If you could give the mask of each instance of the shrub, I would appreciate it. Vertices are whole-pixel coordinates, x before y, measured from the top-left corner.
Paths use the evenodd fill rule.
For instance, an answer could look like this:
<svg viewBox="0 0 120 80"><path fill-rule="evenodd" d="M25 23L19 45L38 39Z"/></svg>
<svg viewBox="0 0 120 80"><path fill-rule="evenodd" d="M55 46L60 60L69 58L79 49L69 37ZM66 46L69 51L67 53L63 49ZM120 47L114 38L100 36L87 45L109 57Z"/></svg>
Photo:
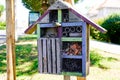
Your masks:
<svg viewBox="0 0 120 80"><path fill-rule="evenodd" d="M104 28L108 31L106 34L104 34L95 29L96 28L91 27L91 36L94 40L95 39L102 41L110 42L118 44L120 44L120 39L119 35L120 31L120 15L118 14L113 14L104 19L100 19L96 21L95 22L102 26Z"/></svg>
<svg viewBox="0 0 120 80"><path fill-rule="evenodd" d="M0 22L0 30L2 30L6 28L6 23L4 22Z"/></svg>
<svg viewBox="0 0 120 80"><path fill-rule="evenodd" d="M107 18L105 20L101 25L102 26L109 31L106 33L106 37L110 39L109 40L113 43L115 43L120 44L120 36L119 38L120 30L120 15L116 14L112 14L114 15L111 15Z"/></svg>
<svg viewBox="0 0 120 80"><path fill-rule="evenodd" d="M90 25L90 34L93 40L94 39L102 41L107 41L103 39L101 37L101 32L99 31L95 28ZM104 19L99 19L94 22L98 24L99 24L99 25L103 23Z"/></svg>

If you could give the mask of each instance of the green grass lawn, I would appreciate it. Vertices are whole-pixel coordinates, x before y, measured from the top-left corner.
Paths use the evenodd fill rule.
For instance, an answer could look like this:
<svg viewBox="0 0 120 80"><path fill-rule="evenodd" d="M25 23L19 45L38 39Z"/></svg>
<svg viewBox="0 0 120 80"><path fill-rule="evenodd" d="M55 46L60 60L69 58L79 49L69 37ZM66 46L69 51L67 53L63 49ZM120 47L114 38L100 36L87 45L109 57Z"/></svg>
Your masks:
<svg viewBox="0 0 120 80"><path fill-rule="evenodd" d="M63 76L57 75L40 74L38 72L38 62L37 45L37 36L35 35L31 35L33 36L26 36L20 37L18 41L16 43L16 72L17 80L49 80L63 80ZM120 80L120 55L108 53L97 49L93 49L91 50L90 51L90 61L91 59L90 73L87 77L87 80ZM0 80L5 80L6 78L6 47L7 46L3 45L1 46L0 47ZM73 78L72 80L74 80Z"/></svg>

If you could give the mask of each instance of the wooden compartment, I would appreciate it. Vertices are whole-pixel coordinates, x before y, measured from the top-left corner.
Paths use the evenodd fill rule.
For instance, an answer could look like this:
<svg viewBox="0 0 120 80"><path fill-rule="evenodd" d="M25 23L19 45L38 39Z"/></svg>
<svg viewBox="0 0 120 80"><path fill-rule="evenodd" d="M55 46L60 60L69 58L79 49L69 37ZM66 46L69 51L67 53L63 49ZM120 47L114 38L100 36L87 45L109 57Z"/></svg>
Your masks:
<svg viewBox="0 0 120 80"><path fill-rule="evenodd" d="M69 22L69 10L67 9L63 9L62 12L62 22Z"/></svg>
<svg viewBox="0 0 120 80"><path fill-rule="evenodd" d="M75 55L82 55L82 42L76 41L71 41L73 42L68 41L64 41L63 43L62 41L62 55L72 55L70 56Z"/></svg>
<svg viewBox="0 0 120 80"><path fill-rule="evenodd" d="M62 30L62 36L65 37L82 37L82 27L80 26L66 26L68 27L63 27Z"/></svg>
<svg viewBox="0 0 120 80"><path fill-rule="evenodd" d="M64 58L63 60L62 67L62 71L65 72L77 72L75 73L79 72L77 73L82 73L82 59L74 59Z"/></svg>
<svg viewBox="0 0 120 80"><path fill-rule="evenodd" d="M58 28L54 27L53 28L49 27L47 28L41 28L41 36L40 37L55 38L58 37Z"/></svg>
<svg viewBox="0 0 120 80"><path fill-rule="evenodd" d="M58 22L58 11L56 10L51 10L49 16L49 22Z"/></svg>

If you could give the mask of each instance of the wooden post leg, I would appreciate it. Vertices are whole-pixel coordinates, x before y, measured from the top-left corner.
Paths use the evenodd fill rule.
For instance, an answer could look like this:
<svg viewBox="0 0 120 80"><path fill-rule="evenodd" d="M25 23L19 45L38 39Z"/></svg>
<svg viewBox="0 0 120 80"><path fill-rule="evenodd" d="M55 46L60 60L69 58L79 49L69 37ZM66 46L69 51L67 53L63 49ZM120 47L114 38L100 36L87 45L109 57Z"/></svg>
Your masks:
<svg viewBox="0 0 120 80"><path fill-rule="evenodd" d="M68 76L64 75L64 79L62 80L70 80L70 76Z"/></svg>
<svg viewBox="0 0 120 80"><path fill-rule="evenodd" d="M15 54L15 8L14 10L15 6L15 0L6 0L6 46L7 50L6 48L7 52L7 58L6 56L7 60L7 80L16 80L16 61L15 57L16 59Z"/></svg>
<svg viewBox="0 0 120 80"><path fill-rule="evenodd" d="M86 77L77 77L77 80L86 80Z"/></svg>

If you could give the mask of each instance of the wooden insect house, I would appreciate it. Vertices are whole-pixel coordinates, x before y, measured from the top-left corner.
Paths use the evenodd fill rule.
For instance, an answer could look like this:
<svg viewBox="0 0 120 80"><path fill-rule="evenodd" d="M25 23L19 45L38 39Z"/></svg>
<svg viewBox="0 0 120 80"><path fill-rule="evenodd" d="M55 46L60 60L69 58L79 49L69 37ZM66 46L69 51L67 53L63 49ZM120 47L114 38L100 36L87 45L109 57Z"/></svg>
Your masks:
<svg viewBox="0 0 120 80"><path fill-rule="evenodd" d="M37 28L38 32L38 39L37 41L38 45L38 49L39 67L39 72L42 73L54 74L73 75L85 77L88 74L89 70L90 61L89 58L89 28L88 24L92 25L94 27L103 33L107 31L101 27L93 22L89 19L82 15L76 10L68 3L61 0L59 0L54 3L54 4L50 6L46 12L32 25L24 32L28 34L29 34L33 33Z"/></svg>

